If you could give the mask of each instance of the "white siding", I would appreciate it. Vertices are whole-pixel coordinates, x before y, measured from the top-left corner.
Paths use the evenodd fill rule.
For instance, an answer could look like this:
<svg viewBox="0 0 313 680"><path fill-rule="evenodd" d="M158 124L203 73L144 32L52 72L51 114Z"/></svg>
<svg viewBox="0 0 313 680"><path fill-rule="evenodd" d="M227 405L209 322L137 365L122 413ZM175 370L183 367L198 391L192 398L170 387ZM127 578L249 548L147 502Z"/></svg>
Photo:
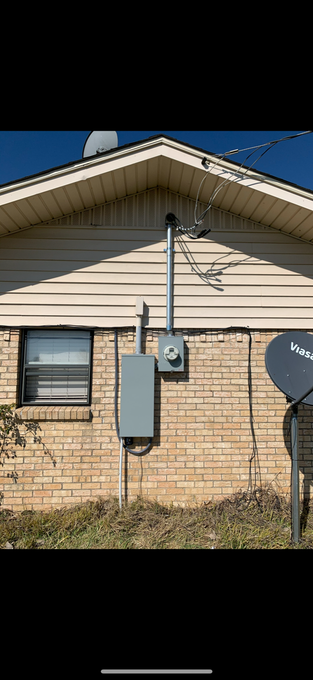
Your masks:
<svg viewBox="0 0 313 680"><path fill-rule="evenodd" d="M154 189L88 210L0 239L0 325L49 325L68 324L106 327L135 325L135 298L142 295L148 308L144 323L149 327L166 328L166 233L164 222L166 213L170 211L179 216L185 227L194 222L194 201L162 189ZM184 255L175 230L174 279L174 328L222 328L232 325L241 325L253 328L310 328L313 324L313 245L301 242L269 228L213 208L208 214L203 226L213 230L205 239L191 241L184 238ZM197 216L206 206L198 205Z"/></svg>

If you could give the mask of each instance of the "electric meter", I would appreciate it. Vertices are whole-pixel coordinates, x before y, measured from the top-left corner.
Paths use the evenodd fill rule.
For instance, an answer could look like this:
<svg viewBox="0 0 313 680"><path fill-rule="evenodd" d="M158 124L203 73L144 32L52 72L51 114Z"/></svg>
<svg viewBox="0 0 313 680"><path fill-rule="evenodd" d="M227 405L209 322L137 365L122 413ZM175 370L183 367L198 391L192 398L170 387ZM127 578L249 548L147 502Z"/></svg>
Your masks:
<svg viewBox="0 0 313 680"><path fill-rule="evenodd" d="M165 372L184 372L184 341L183 336L159 336L158 371Z"/></svg>
<svg viewBox="0 0 313 680"><path fill-rule="evenodd" d="M168 361L173 361L178 358L179 354L179 349L176 347L171 345L164 348L163 354L164 358Z"/></svg>

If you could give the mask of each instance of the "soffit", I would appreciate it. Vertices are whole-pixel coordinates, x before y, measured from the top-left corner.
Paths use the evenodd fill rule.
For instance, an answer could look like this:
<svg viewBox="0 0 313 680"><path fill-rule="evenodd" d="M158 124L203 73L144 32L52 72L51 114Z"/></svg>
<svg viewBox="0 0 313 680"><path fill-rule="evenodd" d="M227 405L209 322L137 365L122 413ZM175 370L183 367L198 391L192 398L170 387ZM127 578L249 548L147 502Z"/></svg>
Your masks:
<svg viewBox="0 0 313 680"><path fill-rule="evenodd" d="M43 224L54 219L132 195L158 186L196 200L201 182L206 174L198 198L200 202L206 204L215 191L213 206L220 209L300 238L306 241L313 241L313 193L270 176L249 171L244 175L239 172L239 165L230 161L221 161L215 156L167 137L157 137L113 150L100 156L84 159L25 180L0 188L0 237L34 225ZM207 160L205 168L202 163L205 154Z"/></svg>

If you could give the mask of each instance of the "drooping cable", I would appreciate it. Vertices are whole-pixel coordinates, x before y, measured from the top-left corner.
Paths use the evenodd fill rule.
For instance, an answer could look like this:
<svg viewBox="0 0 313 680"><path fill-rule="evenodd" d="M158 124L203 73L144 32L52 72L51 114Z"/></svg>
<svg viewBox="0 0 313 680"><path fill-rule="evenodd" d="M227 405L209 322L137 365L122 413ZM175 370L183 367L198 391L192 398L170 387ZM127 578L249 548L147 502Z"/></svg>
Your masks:
<svg viewBox="0 0 313 680"><path fill-rule="evenodd" d="M220 191L231 183L240 182L249 170L255 165L257 161L269 151L272 147L271 145L243 172L242 171L242 176L236 179L225 179L213 192L210 197L208 205L204 212L200 216L197 220L198 223L202 222L205 216L211 207L215 198ZM240 166L236 172L239 172L244 165L244 164L256 151L256 150L249 154ZM272 145L274 146L278 142L273 142Z"/></svg>
<svg viewBox="0 0 313 680"><path fill-rule="evenodd" d="M141 456L150 448L152 441L153 438L151 437L146 447L143 449L139 451L137 451L130 449L124 442L124 448L130 453L134 455L139 457Z"/></svg>
<svg viewBox="0 0 313 680"><path fill-rule="evenodd" d="M221 157L208 171L201 181L197 195L194 213L195 221L195 226L203 221L205 216L212 206L213 201L217 194L231 182L241 181L242 179L247 173L265 153L279 143L285 141L299 137L307 134L311 134L313 131L307 131L293 135L290 135L285 137L258 145L241 149L236 149L226 152L223 154L216 154ZM252 164L241 173L242 176L236 179L227 179L214 190L211 195L208 202L207 207L199 217L196 217L196 213L200 191L203 184L207 177L218 164L228 155L233 155L244 151L253 150L245 159L236 172L240 172L247 160L258 150L265 146L268 147Z"/></svg>
<svg viewBox="0 0 313 680"><path fill-rule="evenodd" d="M193 240L197 240L201 238L211 231L211 229L202 230L199 234L195 234L195 231L197 224L195 224L191 227L184 227L181 222L179 218L178 218L172 213L168 213L166 216L166 222L177 228L175 229L184 235Z"/></svg>

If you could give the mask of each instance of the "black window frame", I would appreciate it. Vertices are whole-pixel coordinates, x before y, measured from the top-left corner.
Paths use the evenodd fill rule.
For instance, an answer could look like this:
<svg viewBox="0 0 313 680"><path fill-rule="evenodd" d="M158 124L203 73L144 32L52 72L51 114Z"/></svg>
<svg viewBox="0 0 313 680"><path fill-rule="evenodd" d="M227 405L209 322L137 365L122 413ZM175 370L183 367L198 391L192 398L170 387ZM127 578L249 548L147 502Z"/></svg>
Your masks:
<svg viewBox="0 0 313 680"><path fill-rule="evenodd" d="M30 327L22 330L20 369L19 406L45 406L49 407L54 406L61 406L65 407L70 406L91 406L92 375L93 357L94 333L93 329L83 328L57 328L53 327L47 328ZM86 400L82 401L66 400L59 401L51 400L37 400L31 401L25 399L26 381L26 366L25 362L26 354L27 332L36 330L49 331L49 330L58 331L66 331L75 333L75 331L87 331L90 335L90 355L88 375L88 387ZM49 364L45 365L49 368Z"/></svg>

